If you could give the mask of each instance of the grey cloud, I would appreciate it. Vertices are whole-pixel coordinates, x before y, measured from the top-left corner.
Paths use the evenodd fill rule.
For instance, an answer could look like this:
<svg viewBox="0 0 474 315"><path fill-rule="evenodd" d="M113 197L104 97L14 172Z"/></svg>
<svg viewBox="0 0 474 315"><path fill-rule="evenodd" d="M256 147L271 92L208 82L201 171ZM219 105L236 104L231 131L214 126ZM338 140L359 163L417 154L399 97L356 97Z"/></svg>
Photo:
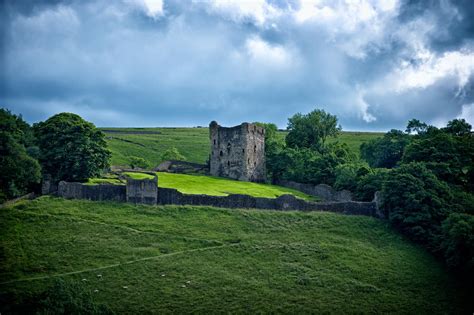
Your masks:
<svg viewBox="0 0 474 315"><path fill-rule="evenodd" d="M413 52L407 48L410 44L391 35L407 21L422 18L439 23L440 6L433 3L427 10L413 3L402 4L402 14L384 25L383 34L372 43L369 37L366 58L353 58L340 48L340 44L354 39L355 34L340 38L331 37L331 26L314 23L297 24L291 16L283 14L261 27L249 21L233 21L224 16L209 13L204 2L184 5L182 1L164 1L165 17L152 19L126 2L92 1L70 1L28 2L14 1L7 2L7 30L2 39L2 64L0 94L1 104L23 115L31 122L44 119L56 112L64 110L77 112L98 125L107 126L184 126L205 125L213 119L229 125L247 121L272 121L285 128L287 118L296 112L306 112L318 107L338 115L344 128L354 130L385 130L396 127L403 128L407 120L416 117L429 122L455 118L459 113L462 105L473 101L471 81L464 89L463 100L456 96L457 86L452 78L441 80L426 89L395 93L388 88L374 93L371 87L397 68L401 60ZM253 39L257 42L256 49L267 49L264 60L256 60L249 52L248 42ZM289 62L289 66L268 64L272 49L276 57ZM285 11L295 2L272 0L271 4ZM378 118L368 124L363 118L363 111ZM470 37L465 33L457 44L461 48ZM367 90L363 98L369 108L361 108L360 93ZM457 10L466 16L473 13L461 8ZM456 42L450 30L446 36ZM467 24L462 27L468 32Z"/></svg>

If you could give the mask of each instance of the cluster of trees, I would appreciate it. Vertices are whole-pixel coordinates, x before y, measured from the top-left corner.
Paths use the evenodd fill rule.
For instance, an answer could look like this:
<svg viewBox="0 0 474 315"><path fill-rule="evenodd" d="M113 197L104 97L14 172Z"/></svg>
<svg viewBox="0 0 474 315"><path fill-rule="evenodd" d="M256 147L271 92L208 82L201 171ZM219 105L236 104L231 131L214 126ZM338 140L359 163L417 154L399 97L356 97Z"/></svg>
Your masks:
<svg viewBox="0 0 474 315"><path fill-rule="evenodd" d="M445 258L447 265L474 280L474 136L468 123L462 119L451 120L444 129L432 126L415 119L409 121L405 131L391 130L382 137L362 144L360 148L360 157L350 153L347 146L338 142L337 138L340 128L337 123L337 118L321 110L316 110L305 115L297 114L289 119L287 138L278 138L275 124L264 124L266 131L266 151L268 174L273 182L283 179L305 183L333 185L337 189L347 189L353 192L355 198L362 201L371 201L376 191L381 191L383 210L390 223L414 241L424 246L434 254Z"/></svg>
<svg viewBox="0 0 474 315"><path fill-rule="evenodd" d="M62 113L55 115L44 121L31 126L24 121L21 116L17 116L5 109L0 109L0 202L19 196L27 192L36 190L41 179L41 173L50 175L53 181L65 180L70 181L84 181L91 177L99 176L103 170L108 168L111 153L107 148L104 134L91 123L84 120L78 115L70 113Z"/></svg>

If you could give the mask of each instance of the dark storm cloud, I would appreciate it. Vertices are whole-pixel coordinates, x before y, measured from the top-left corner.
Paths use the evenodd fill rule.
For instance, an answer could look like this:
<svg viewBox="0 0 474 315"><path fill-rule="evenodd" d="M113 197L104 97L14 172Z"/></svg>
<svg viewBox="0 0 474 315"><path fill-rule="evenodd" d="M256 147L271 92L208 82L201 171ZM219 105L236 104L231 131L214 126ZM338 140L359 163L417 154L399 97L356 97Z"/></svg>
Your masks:
<svg viewBox="0 0 474 315"><path fill-rule="evenodd" d="M444 51L458 48L474 40L474 4L472 0L441 1L429 0L409 0L402 2L400 9L399 19L403 23L419 18L428 18L433 20L433 30L429 35L430 44L433 49Z"/></svg>
<svg viewBox="0 0 474 315"><path fill-rule="evenodd" d="M22 115L31 122L41 120L59 111L73 111L102 126L142 126L205 125L213 119L225 124L236 124L242 121L271 121L284 128L288 117L297 112L307 112L317 107L338 115L344 128L354 130L385 130L396 127L403 128L407 120L414 117L434 123L444 122L461 114L473 112L472 77L474 70L472 38L472 8L468 8L468 3L432 2L425 6L412 2L397 3L368 1L358 1L344 5L334 1L307 6L310 2L275 0L245 2L183 1L164 0L163 7L148 6L143 0L101 1L6 1L2 10L8 18L3 20L0 100L3 105Z"/></svg>

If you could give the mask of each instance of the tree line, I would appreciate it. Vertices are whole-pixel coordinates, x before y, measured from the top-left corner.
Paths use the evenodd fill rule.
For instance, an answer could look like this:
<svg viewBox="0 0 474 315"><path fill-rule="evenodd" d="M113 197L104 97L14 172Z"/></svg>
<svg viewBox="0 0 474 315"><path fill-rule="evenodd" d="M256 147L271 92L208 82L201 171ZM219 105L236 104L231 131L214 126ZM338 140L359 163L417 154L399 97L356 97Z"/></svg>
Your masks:
<svg viewBox="0 0 474 315"><path fill-rule="evenodd" d="M380 191L382 202L382 210L389 223L415 242L422 245L435 255L444 259L448 266L463 276L468 285L474 281L474 137L471 126L463 119L454 119L441 129L415 119L409 121L405 130L391 130L379 138L363 143L360 147L360 156L351 153L347 145L338 141L338 135L341 130L336 117L322 110L315 110L307 114L297 114L288 119L287 136L283 139L276 137L277 127L273 124L263 124L266 129L266 154L268 174L273 183L282 179L305 183L318 184L322 183L331 185L338 189L349 189L358 201L371 201L376 191Z"/></svg>

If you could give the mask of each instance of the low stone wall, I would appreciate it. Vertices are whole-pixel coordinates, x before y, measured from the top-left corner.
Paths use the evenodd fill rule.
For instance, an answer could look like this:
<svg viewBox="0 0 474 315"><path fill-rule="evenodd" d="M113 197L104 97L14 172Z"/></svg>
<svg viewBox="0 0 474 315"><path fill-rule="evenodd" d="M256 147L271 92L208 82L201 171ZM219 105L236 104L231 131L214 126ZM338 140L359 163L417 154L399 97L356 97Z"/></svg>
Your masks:
<svg viewBox="0 0 474 315"><path fill-rule="evenodd" d="M99 185L86 185L81 183L61 181L58 186L58 196L69 199L85 199L99 201L113 201L126 202L126 186L120 185L101 184Z"/></svg>
<svg viewBox="0 0 474 315"><path fill-rule="evenodd" d="M144 179L140 180L136 179L127 179L126 190L126 201L133 203L153 204L157 204L158 192L158 179L156 175L153 179Z"/></svg>
<svg viewBox="0 0 474 315"><path fill-rule="evenodd" d="M343 202L352 200L352 193L347 190L338 191L328 185L324 184L315 185L299 183L291 181L284 180L280 180L275 184L289 188L295 189L303 192L309 195L318 197L325 201L332 201Z"/></svg>
<svg viewBox="0 0 474 315"><path fill-rule="evenodd" d="M108 184L94 185L87 185L80 183L60 182L58 186L58 196L70 199L85 199L101 201L112 201L166 205L170 204L175 205L192 205L207 206L227 208L238 208L280 210L321 211L327 211L345 214L373 216L378 217L376 202L356 202L352 201L336 202L310 202L297 198L292 195L283 195L275 199L255 197L247 195L214 196L204 195L193 195L181 193L175 189L165 188L161 188L157 186L157 178L139 180L127 179L127 185L112 185Z"/></svg>
<svg viewBox="0 0 474 315"><path fill-rule="evenodd" d="M175 189L163 188L158 188L159 199L159 204L190 205L195 205L221 207L228 208L251 208L258 209L281 210L318 211L327 211L348 214L372 216L376 216L376 202L356 202L352 201L338 202L310 202L297 198L292 195L283 195L275 199L254 197L246 195L212 196L204 195L193 195L183 194Z"/></svg>

